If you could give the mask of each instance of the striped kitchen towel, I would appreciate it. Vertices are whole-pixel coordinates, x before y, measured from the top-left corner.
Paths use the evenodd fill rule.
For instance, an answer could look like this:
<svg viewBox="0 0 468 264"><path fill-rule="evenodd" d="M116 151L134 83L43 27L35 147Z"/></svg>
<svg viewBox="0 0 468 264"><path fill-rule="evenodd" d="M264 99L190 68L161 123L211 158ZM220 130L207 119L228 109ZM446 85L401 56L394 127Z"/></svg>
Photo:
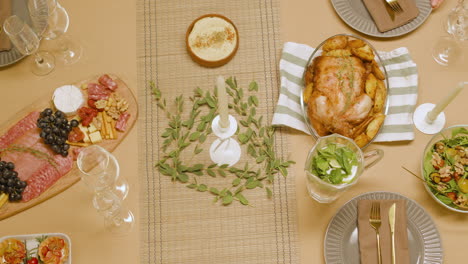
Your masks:
<svg viewBox="0 0 468 264"><path fill-rule="evenodd" d="M417 101L417 97L418 77L416 64L412 60L407 48L402 47L389 52L378 52L385 66L389 80L389 107L388 114L381 130L374 141L379 142L392 141L413 140L414 136L412 114ZM304 132L310 134L302 112L300 101L300 97L303 87L302 77L309 58L314 49L306 45L290 42L284 44L280 65L281 83L279 99L272 121L273 125L282 125L291 127Z"/></svg>

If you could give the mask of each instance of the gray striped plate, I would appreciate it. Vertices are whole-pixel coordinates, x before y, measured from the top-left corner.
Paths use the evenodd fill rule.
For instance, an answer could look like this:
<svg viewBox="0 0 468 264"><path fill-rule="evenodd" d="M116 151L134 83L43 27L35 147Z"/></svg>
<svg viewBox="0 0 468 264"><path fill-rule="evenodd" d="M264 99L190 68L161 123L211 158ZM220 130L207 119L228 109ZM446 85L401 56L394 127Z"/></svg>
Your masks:
<svg viewBox="0 0 468 264"><path fill-rule="evenodd" d="M371 36L380 37L394 37L406 34L414 30L424 22L430 14L432 10L429 0L416 0L416 4L420 11L418 16L410 22L402 26L383 33L379 31L363 3L362 0L331 0L332 3L335 10L344 22L354 29L360 32Z"/></svg>
<svg viewBox="0 0 468 264"><path fill-rule="evenodd" d="M417 264L439 264L443 263L443 251L440 236L432 219L422 207L412 200L396 193L386 192L370 192L358 196L354 198L341 207L329 223L325 236L324 245L324 250L325 260L327 264L360 264L358 239L357 218L357 202L364 199L373 200L395 200L400 199L406 201L408 226L407 226L410 256L410 263Z"/></svg>
<svg viewBox="0 0 468 264"><path fill-rule="evenodd" d="M46 29L47 25L47 19L46 17L38 22L37 25L33 25L29 13L27 5L27 0L16 0L12 2L12 15L16 15L28 24L37 32L42 32ZM20 60L25 57L25 56L20 53L14 46L10 50L6 51L0 51L0 67L7 66L12 64ZM47 0L43 0L38 2L40 8L47 9ZM4 34L3 29L0 30L0 34ZM39 40L42 37L39 35Z"/></svg>

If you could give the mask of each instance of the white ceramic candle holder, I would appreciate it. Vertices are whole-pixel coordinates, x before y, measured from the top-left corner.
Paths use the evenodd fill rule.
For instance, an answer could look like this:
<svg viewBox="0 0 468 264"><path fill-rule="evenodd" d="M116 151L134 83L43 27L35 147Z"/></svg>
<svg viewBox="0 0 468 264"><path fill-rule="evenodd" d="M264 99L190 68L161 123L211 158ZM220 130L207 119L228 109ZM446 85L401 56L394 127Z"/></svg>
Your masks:
<svg viewBox="0 0 468 264"><path fill-rule="evenodd" d="M226 138L222 139L216 139L212 144L210 148L210 157L212 161L220 166L228 163L228 166L232 166L237 163L240 159L241 153L241 148L239 144L235 139L231 138Z"/></svg>
<svg viewBox="0 0 468 264"><path fill-rule="evenodd" d="M428 134L435 134L441 131L445 125L445 116L444 112L440 112L436 119L432 121L428 118L428 113L434 109L435 104L430 103L426 103L418 106L414 112L413 117L413 122L417 129L423 133Z"/></svg>
<svg viewBox="0 0 468 264"><path fill-rule="evenodd" d="M230 137L234 135L237 130L237 122L235 118L231 115L229 115L229 126L226 128L221 127L219 123L220 119L220 115L217 115L213 120L211 125L213 133L217 136L222 139L225 139Z"/></svg>

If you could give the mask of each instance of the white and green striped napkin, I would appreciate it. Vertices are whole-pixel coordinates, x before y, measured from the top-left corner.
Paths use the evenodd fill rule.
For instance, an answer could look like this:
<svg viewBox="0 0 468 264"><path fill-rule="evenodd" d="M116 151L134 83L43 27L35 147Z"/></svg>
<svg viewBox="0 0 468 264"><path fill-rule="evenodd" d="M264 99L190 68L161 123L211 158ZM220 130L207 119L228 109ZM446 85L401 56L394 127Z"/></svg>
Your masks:
<svg viewBox="0 0 468 264"><path fill-rule="evenodd" d="M412 114L417 101L418 76L416 64L412 60L407 48L402 47L389 52L378 52L386 69L389 80L389 108L387 116L380 132L374 141L379 142L392 141L413 140L414 136ZM304 132L310 134L304 119L301 108L300 97L303 87L302 77L308 60L314 49L306 45L290 42L284 44L280 65L281 83L279 99L272 121L272 125L282 125L291 127Z"/></svg>

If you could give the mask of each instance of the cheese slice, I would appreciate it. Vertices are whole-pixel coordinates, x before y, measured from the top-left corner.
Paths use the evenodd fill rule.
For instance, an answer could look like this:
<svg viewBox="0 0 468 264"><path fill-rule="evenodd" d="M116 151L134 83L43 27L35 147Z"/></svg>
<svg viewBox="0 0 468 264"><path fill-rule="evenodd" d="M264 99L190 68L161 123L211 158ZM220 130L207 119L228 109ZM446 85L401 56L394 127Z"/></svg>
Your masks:
<svg viewBox="0 0 468 264"><path fill-rule="evenodd" d="M59 110L63 112L67 115L74 115L79 108L83 105L84 101L84 97L80 89L73 85L66 85L56 88L53 95L53 100L55 107Z"/></svg>

